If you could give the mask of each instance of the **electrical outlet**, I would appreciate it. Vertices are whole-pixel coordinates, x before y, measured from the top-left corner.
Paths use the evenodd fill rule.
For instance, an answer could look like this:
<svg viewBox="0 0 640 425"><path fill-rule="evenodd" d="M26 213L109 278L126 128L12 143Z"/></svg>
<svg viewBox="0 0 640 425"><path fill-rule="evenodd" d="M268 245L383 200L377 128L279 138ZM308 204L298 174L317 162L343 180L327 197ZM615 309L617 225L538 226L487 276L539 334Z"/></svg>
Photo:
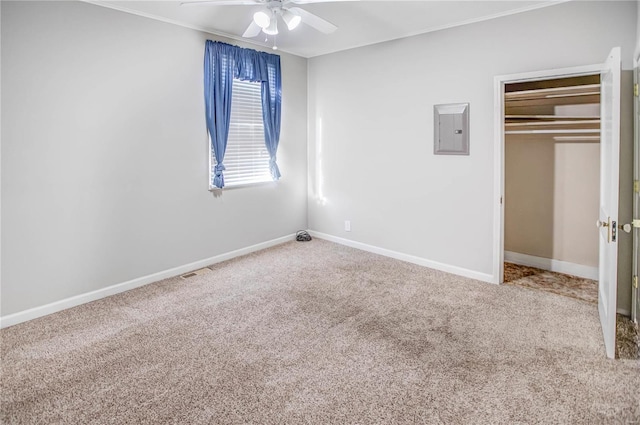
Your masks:
<svg viewBox="0 0 640 425"><path fill-rule="evenodd" d="M346 232L350 232L351 230L351 224L350 220L345 220L344 225L345 230Z"/></svg>

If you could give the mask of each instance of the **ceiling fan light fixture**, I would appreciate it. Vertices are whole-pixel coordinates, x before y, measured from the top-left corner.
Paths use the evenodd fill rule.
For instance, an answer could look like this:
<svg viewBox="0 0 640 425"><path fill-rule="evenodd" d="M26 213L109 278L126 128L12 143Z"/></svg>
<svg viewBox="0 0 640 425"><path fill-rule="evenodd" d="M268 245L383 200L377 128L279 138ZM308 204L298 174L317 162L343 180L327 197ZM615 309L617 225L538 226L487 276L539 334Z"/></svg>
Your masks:
<svg viewBox="0 0 640 425"><path fill-rule="evenodd" d="M274 18L270 19L270 24L262 30L265 34L270 35L277 35L278 33L277 24L277 20L275 16L272 17Z"/></svg>
<svg viewBox="0 0 640 425"><path fill-rule="evenodd" d="M264 29L270 26L271 22L271 18L267 13L263 11L259 11L254 14L253 17L254 22L260 27Z"/></svg>
<svg viewBox="0 0 640 425"><path fill-rule="evenodd" d="M300 23L302 19L300 16L288 10L284 10L282 14L282 17L286 24L289 30L294 30Z"/></svg>

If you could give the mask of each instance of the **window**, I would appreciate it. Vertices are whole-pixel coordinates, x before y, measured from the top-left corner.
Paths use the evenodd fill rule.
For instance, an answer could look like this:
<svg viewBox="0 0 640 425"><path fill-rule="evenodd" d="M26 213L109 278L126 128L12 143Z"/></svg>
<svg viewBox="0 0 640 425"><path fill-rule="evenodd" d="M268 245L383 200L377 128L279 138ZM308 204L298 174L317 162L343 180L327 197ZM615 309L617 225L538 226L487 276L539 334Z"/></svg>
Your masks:
<svg viewBox="0 0 640 425"><path fill-rule="evenodd" d="M280 135L282 86L281 81L280 56L207 40L205 47L204 70L205 115L211 144L210 167L210 187L225 188L225 175L230 175L226 182L236 186L253 183L279 180L281 176L276 158Z"/></svg>
<svg viewBox="0 0 640 425"><path fill-rule="evenodd" d="M225 169L224 174L225 186L230 187L248 184L273 181L270 173L269 164L270 156L265 145L264 127L262 110L261 83L233 79L231 111L228 139L224 161ZM213 180L214 172L213 168L216 164L215 156L212 148L211 150L210 184L214 187Z"/></svg>

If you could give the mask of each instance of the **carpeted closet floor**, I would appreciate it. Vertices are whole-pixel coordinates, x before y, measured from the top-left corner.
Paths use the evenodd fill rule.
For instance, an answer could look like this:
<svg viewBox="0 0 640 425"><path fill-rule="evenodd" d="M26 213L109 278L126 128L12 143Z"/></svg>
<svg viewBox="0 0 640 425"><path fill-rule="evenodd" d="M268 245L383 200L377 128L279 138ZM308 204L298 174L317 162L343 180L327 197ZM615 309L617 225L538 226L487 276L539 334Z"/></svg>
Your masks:
<svg viewBox="0 0 640 425"><path fill-rule="evenodd" d="M516 264L505 262L504 267L504 283L540 290L581 300L593 304L597 309L598 297L598 282L593 280ZM637 327L628 317L617 314L616 357L624 359L640 359L640 335Z"/></svg>

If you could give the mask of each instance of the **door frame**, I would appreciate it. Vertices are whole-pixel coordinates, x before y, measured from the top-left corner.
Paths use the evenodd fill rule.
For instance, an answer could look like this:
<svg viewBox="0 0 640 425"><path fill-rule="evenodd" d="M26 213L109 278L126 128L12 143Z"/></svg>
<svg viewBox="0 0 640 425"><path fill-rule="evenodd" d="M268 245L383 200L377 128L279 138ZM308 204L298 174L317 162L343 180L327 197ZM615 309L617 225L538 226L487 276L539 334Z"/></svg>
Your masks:
<svg viewBox="0 0 640 425"><path fill-rule="evenodd" d="M493 226L494 246L493 283L502 284L504 280L504 206L505 168L505 145L504 122L505 118L504 103L504 88L505 84L536 81L560 78L599 74L602 70L602 63L591 65L527 72L514 74L494 76L494 130L495 134L494 141L494 222Z"/></svg>

